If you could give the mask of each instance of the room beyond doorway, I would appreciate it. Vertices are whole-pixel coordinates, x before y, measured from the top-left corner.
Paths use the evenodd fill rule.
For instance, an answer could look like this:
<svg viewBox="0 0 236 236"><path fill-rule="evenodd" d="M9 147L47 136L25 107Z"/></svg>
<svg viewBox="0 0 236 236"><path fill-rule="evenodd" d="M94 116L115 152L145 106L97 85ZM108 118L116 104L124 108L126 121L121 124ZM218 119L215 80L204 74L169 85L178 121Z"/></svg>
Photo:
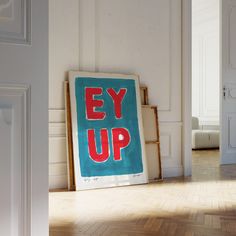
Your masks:
<svg viewBox="0 0 236 236"><path fill-rule="evenodd" d="M193 176L196 165L199 167L205 165L210 168L204 171L208 171L210 175L213 167L219 166L220 160L219 148L220 146L220 121L219 117L220 103L220 41L220 0L214 0L209 1L201 0L192 0L192 80L192 149L198 151L193 151L192 160Z"/></svg>

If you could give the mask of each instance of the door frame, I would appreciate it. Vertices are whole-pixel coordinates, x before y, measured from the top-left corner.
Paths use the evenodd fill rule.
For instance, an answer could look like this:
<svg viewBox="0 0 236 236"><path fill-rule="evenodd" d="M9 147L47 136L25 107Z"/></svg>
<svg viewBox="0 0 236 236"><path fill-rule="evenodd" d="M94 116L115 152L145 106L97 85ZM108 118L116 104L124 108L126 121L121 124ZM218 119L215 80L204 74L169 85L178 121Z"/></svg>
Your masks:
<svg viewBox="0 0 236 236"><path fill-rule="evenodd" d="M183 124L182 145L182 149L184 176L190 176L192 173L192 146L191 142L192 138L191 132L192 128L192 0L182 0L182 114ZM219 49L220 63L219 86L221 95L222 75L222 23L221 25L222 19L222 0L219 0L219 8L220 12L219 16L220 20L219 25L220 30ZM220 138L222 133L221 131L222 127L222 116L221 118L222 110L222 98L220 94L220 99L219 103L220 109L219 119L220 133ZM221 137L220 140L220 163L222 163L221 158Z"/></svg>
<svg viewBox="0 0 236 236"><path fill-rule="evenodd" d="M183 122L182 137L182 160L183 164L184 176L190 176L192 173L192 145L191 141L192 137L191 138L192 123L191 119L192 115L192 0L182 0L182 118Z"/></svg>

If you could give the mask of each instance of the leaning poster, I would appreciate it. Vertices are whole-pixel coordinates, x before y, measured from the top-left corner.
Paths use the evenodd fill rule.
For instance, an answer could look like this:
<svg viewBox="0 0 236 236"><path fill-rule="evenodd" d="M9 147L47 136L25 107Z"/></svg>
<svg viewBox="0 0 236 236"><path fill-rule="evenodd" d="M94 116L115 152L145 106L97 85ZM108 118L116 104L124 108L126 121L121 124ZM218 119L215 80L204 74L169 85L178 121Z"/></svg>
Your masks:
<svg viewBox="0 0 236 236"><path fill-rule="evenodd" d="M69 75L70 94L71 100L72 124L74 163L76 190L79 190L137 184L148 183L143 131L138 77L134 75L108 74L104 73L91 73L87 72L71 71Z"/></svg>

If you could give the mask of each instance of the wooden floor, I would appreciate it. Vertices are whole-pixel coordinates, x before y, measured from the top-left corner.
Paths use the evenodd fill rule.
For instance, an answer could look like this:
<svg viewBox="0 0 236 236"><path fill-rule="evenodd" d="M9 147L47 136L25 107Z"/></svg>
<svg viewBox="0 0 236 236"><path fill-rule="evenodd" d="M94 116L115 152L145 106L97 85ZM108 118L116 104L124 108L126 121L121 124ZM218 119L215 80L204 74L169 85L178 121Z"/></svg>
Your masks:
<svg viewBox="0 0 236 236"><path fill-rule="evenodd" d="M53 192L49 194L50 204L50 236L83 236L93 235L97 236L102 235L107 236L118 235L127 236L131 235L180 236L213 236L236 235L236 165L225 166L219 167L219 154L217 150L209 151L197 151L193 152L193 178L168 179L163 182L143 185L77 192Z"/></svg>

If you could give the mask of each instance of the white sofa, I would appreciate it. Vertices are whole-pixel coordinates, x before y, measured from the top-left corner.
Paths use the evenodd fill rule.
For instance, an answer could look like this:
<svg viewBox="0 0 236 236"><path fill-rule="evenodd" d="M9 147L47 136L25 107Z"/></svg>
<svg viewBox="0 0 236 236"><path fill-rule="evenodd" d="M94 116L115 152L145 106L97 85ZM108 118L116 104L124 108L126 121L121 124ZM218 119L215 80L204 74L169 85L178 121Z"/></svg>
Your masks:
<svg viewBox="0 0 236 236"><path fill-rule="evenodd" d="M192 117L192 149L206 149L215 148L219 148L219 130L201 130L199 126L199 121L197 117Z"/></svg>

